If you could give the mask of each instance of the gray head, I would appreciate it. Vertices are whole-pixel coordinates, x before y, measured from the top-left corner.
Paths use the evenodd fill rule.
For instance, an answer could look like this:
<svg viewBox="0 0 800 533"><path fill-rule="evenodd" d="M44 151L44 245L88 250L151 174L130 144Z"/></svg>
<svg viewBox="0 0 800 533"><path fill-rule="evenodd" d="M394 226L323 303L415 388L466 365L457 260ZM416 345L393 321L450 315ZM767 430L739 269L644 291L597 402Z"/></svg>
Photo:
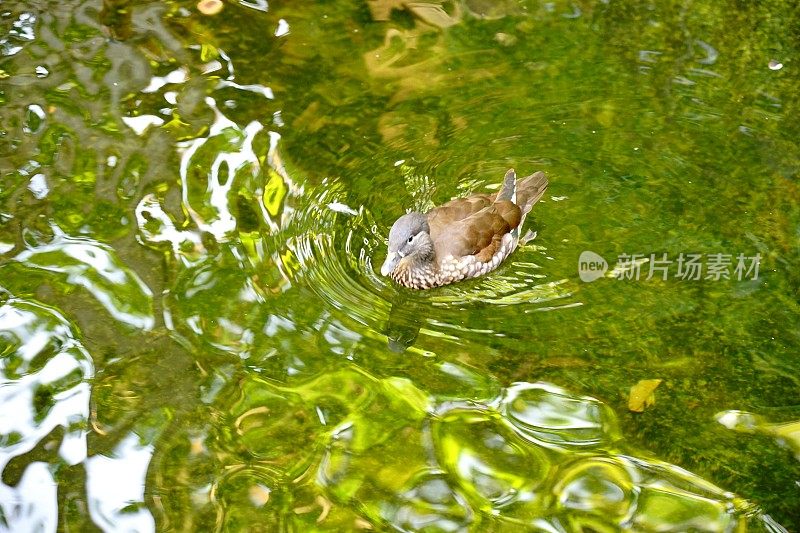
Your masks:
<svg viewBox="0 0 800 533"><path fill-rule="evenodd" d="M430 231L426 216L417 212L411 212L401 217L395 222L390 231L387 257L381 269L381 274L387 276L391 274L403 258L409 257L412 262L433 260L433 246L429 235Z"/></svg>

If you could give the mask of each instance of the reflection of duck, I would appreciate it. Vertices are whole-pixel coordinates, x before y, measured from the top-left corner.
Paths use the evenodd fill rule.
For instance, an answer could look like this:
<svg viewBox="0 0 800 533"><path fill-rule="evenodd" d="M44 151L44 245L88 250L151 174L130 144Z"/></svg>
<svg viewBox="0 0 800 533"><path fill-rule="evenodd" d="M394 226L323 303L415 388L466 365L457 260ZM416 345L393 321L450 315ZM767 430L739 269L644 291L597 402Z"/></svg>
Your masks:
<svg viewBox="0 0 800 533"><path fill-rule="evenodd" d="M500 191L496 195L477 194L448 202L425 213L412 212L400 217L390 230L388 255L381 269L381 274L390 277L400 284L413 289L427 289L483 275L495 269L518 245L519 232L526 215L543 194L549 182L542 171L518 180L512 168L506 174Z"/></svg>
<svg viewBox="0 0 800 533"><path fill-rule="evenodd" d="M425 311L423 306L409 299L400 298L400 300L393 303L389 315L388 320L384 328L384 332L387 336L388 346L391 351L397 353L402 353L416 342L422 327L426 320Z"/></svg>

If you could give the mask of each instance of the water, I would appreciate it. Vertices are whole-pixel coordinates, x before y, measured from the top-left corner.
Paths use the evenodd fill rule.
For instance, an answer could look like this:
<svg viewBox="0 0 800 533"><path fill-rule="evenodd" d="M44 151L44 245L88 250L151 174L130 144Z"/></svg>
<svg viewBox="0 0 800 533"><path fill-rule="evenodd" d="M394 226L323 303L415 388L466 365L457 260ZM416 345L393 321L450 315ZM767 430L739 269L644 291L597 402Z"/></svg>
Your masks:
<svg viewBox="0 0 800 533"><path fill-rule="evenodd" d="M795 530L800 524L800 361L798 173L800 166L796 27L800 14L791 2L446 2L440 5L371 0L307 3L228 2L217 16L201 16L193 2L106 2L5 2L0 8L0 396L0 523L5 530L290 530L663 531ZM552 185L526 223L538 236L489 277L425 293L400 290L378 274L389 226L408 208L424 209L459 195L495 188L509 167L524 175L543 169ZM638 414L627 409L631 387L643 379L661 379L653 404ZM605 277L581 281L578 258L590 250L609 263ZM700 280L678 277L680 255L700 254ZM618 259L636 255L640 279L625 275ZM760 257L759 272L737 271L739 257ZM713 275L715 258L729 278Z"/></svg>

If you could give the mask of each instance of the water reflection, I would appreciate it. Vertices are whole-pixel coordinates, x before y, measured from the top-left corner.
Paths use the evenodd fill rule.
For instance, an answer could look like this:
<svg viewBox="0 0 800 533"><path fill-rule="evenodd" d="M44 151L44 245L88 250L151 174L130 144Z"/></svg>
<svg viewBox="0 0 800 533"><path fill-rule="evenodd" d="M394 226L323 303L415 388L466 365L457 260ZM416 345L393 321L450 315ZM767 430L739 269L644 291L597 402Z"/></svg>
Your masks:
<svg viewBox="0 0 800 533"><path fill-rule="evenodd" d="M746 521L752 508L720 489L676 467L618 453L620 444L613 414L593 399L576 397L548 384L518 384L502 392L499 397L481 402L427 405L423 391L406 390L406 402L382 400L379 393L371 402L380 402L384 426L389 422L394 429L383 439L370 438L369 425L376 423L355 412L332 431L317 479L336 499L356 503L366 517L388 521L394 528L421 530L434 525L451 524L455 530L477 526L487 520L512 523L519 527L548 525L555 530L566 524L571 531L588 527L623 528L628 524L644 529L723 531L736 528L739 521ZM574 459L564 451L573 446L589 447L580 459ZM557 407L565 402L575 404L568 419ZM422 448L432 450L436 459L423 460ZM499 413L528 412L526 420ZM364 468L382 456L381 467ZM541 435L553 435L556 428L560 437L541 440ZM398 494L385 500L374 495ZM587 431L595 434L587 441ZM362 409L371 410L367 402Z"/></svg>
<svg viewBox="0 0 800 533"><path fill-rule="evenodd" d="M132 433L121 441L110 455L96 455L87 459L85 463L87 479L87 498L89 505L89 512L96 525L107 530L151 531L155 530L155 523L151 514L144 504L145 478L154 449L152 445L142 445L138 436Z"/></svg>
<svg viewBox="0 0 800 533"><path fill-rule="evenodd" d="M744 433L761 433L775 438L778 443L792 451L797 459L800 460L800 421L792 421L780 423L768 423L763 416L741 411L732 410L719 413L715 417L720 424L732 430Z"/></svg>
<svg viewBox="0 0 800 533"><path fill-rule="evenodd" d="M56 531L58 516L57 484L51 471L47 464L42 462L31 462L21 478L13 489L3 485L0 489L3 501L4 526L10 531L35 530Z"/></svg>
<svg viewBox="0 0 800 533"><path fill-rule="evenodd" d="M0 411L0 469L3 481L0 485L0 503L5 526L13 530L39 529L54 530L58 515L56 498L57 484L53 476L55 469L80 464L87 457L86 428L89 412L90 391L89 380L95 375L92 360L72 326L58 311L36 302L6 296L0 307L0 400L4 408Z"/></svg>
<svg viewBox="0 0 800 533"><path fill-rule="evenodd" d="M0 17L2 66L0 154L0 274L10 293L0 303L0 447L2 526L7 529L270 530L444 529L477 531L782 530L751 500L790 518L796 469L777 445L760 450L759 460L735 452L760 433L796 452L796 423L728 409L733 405L780 405L796 421L787 400L796 389L796 297L796 127L783 118L795 108L789 48L764 55L761 23L773 40L792 17L757 18L752 32L710 30L697 19L722 15L725 6L468 0L431 3L382 1L272 5L262 1L229 2L217 17L200 16L195 4L87 0L41 10L13 2ZM403 292L375 273L389 223L407 208L422 209L495 182L507 167L547 169L556 188L529 225L540 233L491 277L428 294ZM700 250L712 243L740 244L741 233L775 263L763 286L580 285L573 261L580 251L647 252L651 246ZM631 420L616 397L639 373L662 377L669 386L657 408ZM641 451L643 446L703 473L702 478ZM703 478L748 495L743 500ZM763 74L751 74L746 58L751 56Z"/></svg>
<svg viewBox="0 0 800 533"><path fill-rule="evenodd" d="M117 320L124 324L139 329L151 329L154 324L152 308L152 293L137 274L124 266L110 247L86 238L73 238L66 235L57 227L52 227L55 235L51 243L32 245L18 255L15 259L25 267L64 275L66 283L83 287L92 294L105 309Z"/></svg>
<svg viewBox="0 0 800 533"><path fill-rule="evenodd" d="M388 346L390 350L397 353L401 353L414 344L418 337L421 329L425 325L426 319L425 314L427 309L419 303L412 300L402 298L393 302L388 318L383 331L387 337Z"/></svg>

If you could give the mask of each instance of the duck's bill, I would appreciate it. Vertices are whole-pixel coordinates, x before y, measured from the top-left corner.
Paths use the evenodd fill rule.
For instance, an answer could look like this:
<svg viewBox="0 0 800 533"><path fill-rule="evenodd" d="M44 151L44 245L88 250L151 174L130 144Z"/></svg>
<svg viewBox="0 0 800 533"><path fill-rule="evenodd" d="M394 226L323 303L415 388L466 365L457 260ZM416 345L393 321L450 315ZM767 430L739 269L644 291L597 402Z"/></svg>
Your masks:
<svg viewBox="0 0 800 533"><path fill-rule="evenodd" d="M394 270L398 263L401 258L399 254L395 252L389 252L388 256L382 266L380 271L382 276L387 276Z"/></svg>

